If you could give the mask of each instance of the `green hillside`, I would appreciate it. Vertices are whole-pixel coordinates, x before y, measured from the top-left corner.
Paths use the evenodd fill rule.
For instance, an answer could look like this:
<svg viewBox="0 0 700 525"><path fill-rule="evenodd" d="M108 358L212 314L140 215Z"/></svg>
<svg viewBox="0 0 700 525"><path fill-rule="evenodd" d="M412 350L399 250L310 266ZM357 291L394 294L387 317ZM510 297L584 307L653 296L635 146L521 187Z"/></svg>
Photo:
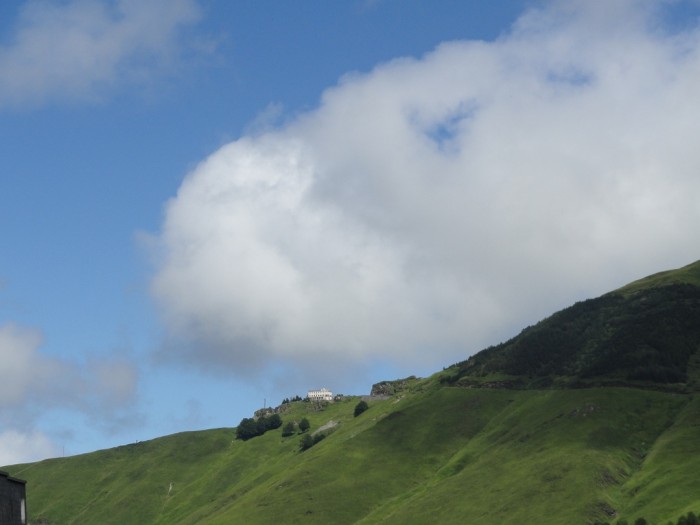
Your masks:
<svg viewBox="0 0 700 525"><path fill-rule="evenodd" d="M700 288L700 261L697 261L680 269L660 272L629 284L616 291L617 293L628 294L638 291L650 288L656 288L674 284L689 284Z"/></svg>
<svg viewBox="0 0 700 525"><path fill-rule="evenodd" d="M369 410L354 418L358 397L324 405L302 402L284 404L283 422L310 420L312 433L326 425L325 438L306 451L300 451L300 433L284 437L282 427L245 441L235 439L234 428L184 433L88 454L2 468L27 481L30 519L34 524L266 524L270 523L399 524L572 524L619 523L644 517L649 524L674 524L681 514L700 511L700 399L696 391L700 355L698 263L682 269L652 276L598 298L572 306L523 331L519 336L427 378L401 381L390 398L369 400ZM638 375L645 360L664 373Z"/></svg>
<svg viewBox="0 0 700 525"><path fill-rule="evenodd" d="M611 385L650 388L687 392L696 389L698 376L697 350L700 345L700 261L679 270L664 272L643 279L600 297L579 302L526 329L509 341L489 348L452 367L451 374L443 379L451 384L465 384L497 381L519 387L576 386Z"/></svg>

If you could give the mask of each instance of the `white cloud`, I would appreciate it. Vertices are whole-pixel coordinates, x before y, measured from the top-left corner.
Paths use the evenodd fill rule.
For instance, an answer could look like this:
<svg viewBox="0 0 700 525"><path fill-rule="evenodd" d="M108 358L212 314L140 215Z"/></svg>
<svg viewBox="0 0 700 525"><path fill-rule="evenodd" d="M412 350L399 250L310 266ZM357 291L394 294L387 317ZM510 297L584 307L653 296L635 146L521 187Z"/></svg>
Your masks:
<svg viewBox="0 0 700 525"><path fill-rule="evenodd" d="M62 390L65 385L72 383L71 370L64 362L40 355L37 351L42 342L42 336L38 331L24 328L10 324L4 324L0 329L0 410L14 409L23 406L27 399L46 399L49 403L56 392Z"/></svg>
<svg viewBox="0 0 700 525"><path fill-rule="evenodd" d="M128 405L134 399L137 383L137 373L132 365L122 360L93 360L86 366L63 359L49 356L38 351L44 339L37 330L10 324L0 325L0 416L18 411L31 413L34 407L67 407L89 412L99 412Z"/></svg>
<svg viewBox="0 0 700 525"><path fill-rule="evenodd" d="M421 59L400 59L380 66L370 73L349 75L324 93L319 107L282 127L243 137L214 153L185 179L176 197L169 202L159 243L162 251L152 289L170 335L164 353L208 367L242 372L268 363L291 362L341 366L383 358L407 366L450 364L575 300L603 292L636 276L696 260L700 156L694 140L700 132L700 33L695 29L672 35L651 23L654 3L628 0L616 3L556 2L525 14L508 34L493 42L449 42Z"/></svg>
<svg viewBox="0 0 700 525"><path fill-rule="evenodd" d="M12 324L0 325L0 452L5 439L10 444L26 438L26 455L23 460L29 457L36 459L50 449L48 439L34 428L37 418L53 410L66 410L79 413L104 426L108 426L113 419L125 422L124 412L129 410L135 400L137 385L137 373L134 367L125 361L112 359L94 360L85 365L49 356L39 351L43 339L37 330L22 327ZM7 454L16 454L16 450L9 445Z"/></svg>
<svg viewBox="0 0 700 525"><path fill-rule="evenodd" d="M0 106L39 105L51 99L95 99L120 82L143 81L172 62L179 51L179 37L183 27L196 21L200 15L196 0L71 0L67 2L29 0L22 7L10 42L0 48Z"/></svg>
<svg viewBox="0 0 700 525"><path fill-rule="evenodd" d="M36 461L58 455L58 450L47 436L40 432L36 431L24 433L13 430L0 432L0 465L11 465Z"/></svg>

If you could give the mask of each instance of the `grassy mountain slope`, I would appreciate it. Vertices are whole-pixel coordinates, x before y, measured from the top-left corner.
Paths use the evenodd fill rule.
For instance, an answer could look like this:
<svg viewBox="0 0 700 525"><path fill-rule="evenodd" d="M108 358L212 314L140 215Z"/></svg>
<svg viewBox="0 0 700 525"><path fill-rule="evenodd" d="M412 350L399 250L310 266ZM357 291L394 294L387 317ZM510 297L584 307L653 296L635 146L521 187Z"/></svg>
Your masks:
<svg viewBox="0 0 700 525"><path fill-rule="evenodd" d="M665 523L687 509L700 509L696 482L700 455L690 455L700 442L697 402L686 395L622 388L520 391L429 386L425 391L371 404L371 408L356 419L352 417L353 400L327 407L323 412L310 412L315 427L332 419L339 422L335 432L306 452L298 452L298 437L283 438L279 429L248 441L234 441L232 428L188 433L71 458L64 458L11 468L13 474L29 479L30 516L52 524L169 523L407 523L594 523L616 515L633 518L643 515L653 523ZM303 403L293 409L300 415L308 406Z"/></svg>
<svg viewBox="0 0 700 525"><path fill-rule="evenodd" d="M645 452L665 431L665 416L681 410L686 401L657 393L608 389L563 391L530 391L511 393L510 402L479 435L465 444L428 484L402 505L387 511L381 523L461 523L480 524L503 523L589 523L606 520L631 504L634 498L624 494L620 497L617 487L639 469ZM620 425L629 427L629 431L619 431ZM481 396L493 396L494 392L486 391ZM684 501L689 506L698 501Z"/></svg>
<svg viewBox="0 0 700 525"><path fill-rule="evenodd" d="M697 493L699 485L700 457L700 397L694 396L691 401L674 417L671 425L650 447L644 462L640 467L620 488L625 504L624 510L629 514L656 517L669 517L687 513L691 511L697 513L700 507L697 502L689 501L688 494ZM625 494L632 494L632 498L624 499ZM658 519L657 523L667 523Z"/></svg>
<svg viewBox="0 0 700 525"><path fill-rule="evenodd" d="M79 456L3 468L13 475L27 479L30 519L42 524L208 524L255 523L467 524L589 524L644 517L652 524L664 524L689 511L700 511L700 398L697 393L700 371L700 262L679 270L654 275L598 298L575 305L523 331L518 337L425 379L407 381L406 389L385 400L370 402L370 409L355 419L353 412L357 397L324 406L301 402L291 403L281 417L286 421L309 417L313 431L332 422L327 438L302 453L299 449L300 436L283 437L281 428L246 441L236 440L233 428L185 433ZM640 376L640 369L649 364L659 372Z"/></svg>

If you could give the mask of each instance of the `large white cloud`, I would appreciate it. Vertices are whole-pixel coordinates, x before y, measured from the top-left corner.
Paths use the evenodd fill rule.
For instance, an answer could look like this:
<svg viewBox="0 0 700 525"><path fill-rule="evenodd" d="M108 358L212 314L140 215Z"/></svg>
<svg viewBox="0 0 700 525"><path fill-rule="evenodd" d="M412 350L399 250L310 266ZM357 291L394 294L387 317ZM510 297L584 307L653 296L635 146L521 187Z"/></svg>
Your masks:
<svg viewBox="0 0 700 525"><path fill-rule="evenodd" d="M137 385L137 373L133 365L121 359L94 359L87 363L79 363L41 353L42 335L36 330L8 323L0 326L0 453L0 465L15 462L40 459L54 453L56 449L51 443L49 437L36 428L37 419L54 410L68 411L84 415L99 425L108 427L112 418L123 420L124 410L128 411L135 401Z"/></svg>
<svg viewBox="0 0 700 525"><path fill-rule="evenodd" d="M181 29L199 19L199 11L196 0L71 0L67 2L29 0L22 6L14 32L8 43L0 48L0 106L35 105L57 98L78 99L99 97L118 82L129 81L142 82L171 62L178 52Z"/></svg>
<svg viewBox="0 0 700 525"><path fill-rule="evenodd" d="M617 2L556 2L523 15L508 34L493 42L448 42L420 59L398 59L365 74L350 74L322 95L320 106L278 129L244 137L220 149L190 173L168 206L159 240L160 258L152 289L170 336L165 352L206 366L243 371L261 364L279 362L342 364L384 359L407 365L449 364L577 299L600 293L635 276L696 260L700 219L700 153L695 142L700 133L700 34L696 27L677 34L652 23L655 3L629 0Z"/></svg>

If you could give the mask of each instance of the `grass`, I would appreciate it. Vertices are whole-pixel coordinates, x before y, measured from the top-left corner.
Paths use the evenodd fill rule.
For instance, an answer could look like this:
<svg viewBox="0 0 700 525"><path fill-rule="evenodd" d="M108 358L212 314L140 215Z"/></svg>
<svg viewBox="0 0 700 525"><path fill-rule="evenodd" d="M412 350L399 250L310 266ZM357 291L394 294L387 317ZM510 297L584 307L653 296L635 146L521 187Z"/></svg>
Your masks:
<svg viewBox="0 0 700 525"><path fill-rule="evenodd" d="M423 490L418 491L408 500L362 523L531 523L585 523L605 518L605 509L617 511L614 488L641 465L639 450L663 433L665 424L659 416L678 412L686 401L663 394L622 389L593 389L587 390L512 392L512 401L490 420L488 425L457 452L444 470ZM620 423L629 428L625 431L610 431ZM489 398L495 392L484 392Z"/></svg>
<svg viewBox="0 0 700 525"><path fill-rule="evenodd" d="M700 508L700 503L687 501L685 494L698 490L698 474L700 468L700 399L696 397L671 421L668 430L651 445L642 467L620 488L622 497L628 502L624 510L627 515L647 517L652 523L660 523L675 522L678 517L691 511L697 513Z"/></svg>
<svg viewBox="0 0 700 525"><path fill-rule="evenodd" d="M696 286L700 286L700 260L678 269L660 272L633 282L615 291L624 295L628 295L638 291L654 287L666 286L673 284L690 284Z"/></svg>
<svg viewBox="0 0 700 525"><path fill-rule="evenodd" d="M311 411L308 404L295 402L282 419L310 418L312 430L332 420L338 422L330 436L307 451L299 452L299 435L283 439L280 428L245 442L234 440L233 428L185 433L90 454L8 468L12 474L28 479L30 518L52 524L92 523L171 524L290 523L441 524L591 523L608 520L612 512L631 521L642 515L658 524L700 507L696 481L700 455L700 401L690 396L625 388L514 391L431 386L423 391L405 393L402 398L370 403L370 409L355 419L352 415L357 398L333 404L320 411Z"/></svg>

